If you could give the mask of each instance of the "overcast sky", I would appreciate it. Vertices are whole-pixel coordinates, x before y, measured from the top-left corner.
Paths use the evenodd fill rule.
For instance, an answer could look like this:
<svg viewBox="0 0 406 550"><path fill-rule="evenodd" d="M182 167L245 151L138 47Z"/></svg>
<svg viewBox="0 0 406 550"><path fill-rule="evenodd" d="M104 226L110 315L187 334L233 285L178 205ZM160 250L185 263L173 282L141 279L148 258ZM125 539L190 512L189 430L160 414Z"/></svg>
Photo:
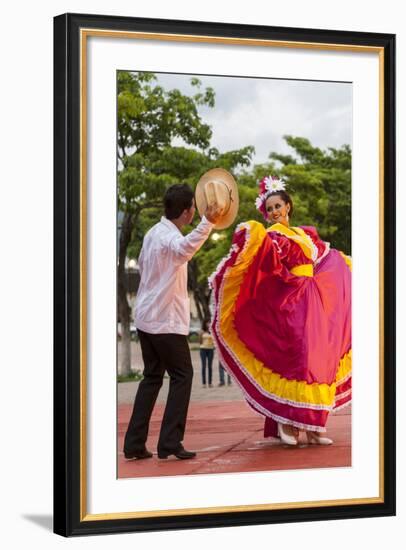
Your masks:
<svg viewBox="0 0 406 550"><path fill-rule="evenodd" d="M283 139L286 134L308 138L312 144L324 149L328 147L340 147L344 144L352 145L352 85L348 83L323 82L213 76L198 76L204 87L211 87L215 90L216 100L215 108L201 107L200 111L203 118L212 128L213 134L211 145L223 152L249 145L255 146L254 163L266 162L271 151L286 153L292 152ZM176 88L187 94L195 93L189 82L193 75L157 74L159 83L167 89Z"/></svg>

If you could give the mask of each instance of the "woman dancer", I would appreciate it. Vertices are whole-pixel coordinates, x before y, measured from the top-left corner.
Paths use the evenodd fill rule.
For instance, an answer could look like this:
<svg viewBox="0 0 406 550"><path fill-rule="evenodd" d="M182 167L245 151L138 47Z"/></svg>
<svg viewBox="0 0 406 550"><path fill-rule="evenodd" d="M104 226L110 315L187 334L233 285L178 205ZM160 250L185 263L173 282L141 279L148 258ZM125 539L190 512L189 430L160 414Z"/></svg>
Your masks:
<svg viewBox="0 0 406 550"><path fill-rule="evenodd" d="M264 436L279 436L284 443L297 446L299 430L305 430L309 444L329 445L334 442L323 434L329 413L350 404L351 398L351 259L320 239L315 227L291 227L289 221L293 213L293 203L282 181L274 177L265 177L260 183L260 193L255 205L272 225L267 229L259 222L251 221L240 224L235 231L230 252L210 278L215 304L212 331L221 361L240 386L250 406L265 417Z"/></svg>

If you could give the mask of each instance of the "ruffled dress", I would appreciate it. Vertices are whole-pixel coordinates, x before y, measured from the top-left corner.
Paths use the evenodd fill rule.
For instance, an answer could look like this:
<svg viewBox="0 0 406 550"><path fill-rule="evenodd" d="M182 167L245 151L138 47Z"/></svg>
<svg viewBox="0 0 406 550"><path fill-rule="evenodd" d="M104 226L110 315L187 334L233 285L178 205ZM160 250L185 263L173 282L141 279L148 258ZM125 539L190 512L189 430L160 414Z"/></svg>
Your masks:
<svg viewBox="0 0 406 550"><path fill-rule="evenodd" d="M258 222L250 221L237 226L230 252L222 261L209 281L213 291L214 308L211 330L222 364L239 385L249 405L265 418L264 436L277 436L277 421L302 429L323 432L330 412L348 405L351 401L351 259L320 239L314 227L287 227L281 224L275 224L266 229Z"/></svg>

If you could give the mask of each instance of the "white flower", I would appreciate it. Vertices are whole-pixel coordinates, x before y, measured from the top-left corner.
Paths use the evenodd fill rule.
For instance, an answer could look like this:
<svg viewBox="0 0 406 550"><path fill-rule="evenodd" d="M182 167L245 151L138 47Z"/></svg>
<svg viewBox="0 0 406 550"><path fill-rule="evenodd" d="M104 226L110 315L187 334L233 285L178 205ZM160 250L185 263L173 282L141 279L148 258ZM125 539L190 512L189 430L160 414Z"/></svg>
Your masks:
<svg viewBox="0 0 406 550"><path fill-rule="evenodd" d="M266 178L265 179L265 186L266 190L271 192L283 190L285 189L285 183L280 179L272 179L268 177Z"/></svg>
<svg viewBox="0 0 406 550"><path fill-rule="evenodd" d="M265 194L261 194L256 198L255 202L255 206L259 211L265 199L266 195Z"/></svg>

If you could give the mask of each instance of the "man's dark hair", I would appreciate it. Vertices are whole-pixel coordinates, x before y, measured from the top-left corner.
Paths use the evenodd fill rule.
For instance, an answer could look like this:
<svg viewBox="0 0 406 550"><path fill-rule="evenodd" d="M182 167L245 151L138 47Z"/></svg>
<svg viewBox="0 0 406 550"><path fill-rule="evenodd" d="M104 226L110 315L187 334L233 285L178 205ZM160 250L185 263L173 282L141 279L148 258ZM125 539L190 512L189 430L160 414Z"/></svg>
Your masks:
<svg viewBox="0 0 406 550"><path fill-rule="evenodd" d="M175 184L167 189L163 200L165 211L165 217L170 220L178 218L185 209L190 209L193 203L194 194L191 188L186 184Z"/></svg>

